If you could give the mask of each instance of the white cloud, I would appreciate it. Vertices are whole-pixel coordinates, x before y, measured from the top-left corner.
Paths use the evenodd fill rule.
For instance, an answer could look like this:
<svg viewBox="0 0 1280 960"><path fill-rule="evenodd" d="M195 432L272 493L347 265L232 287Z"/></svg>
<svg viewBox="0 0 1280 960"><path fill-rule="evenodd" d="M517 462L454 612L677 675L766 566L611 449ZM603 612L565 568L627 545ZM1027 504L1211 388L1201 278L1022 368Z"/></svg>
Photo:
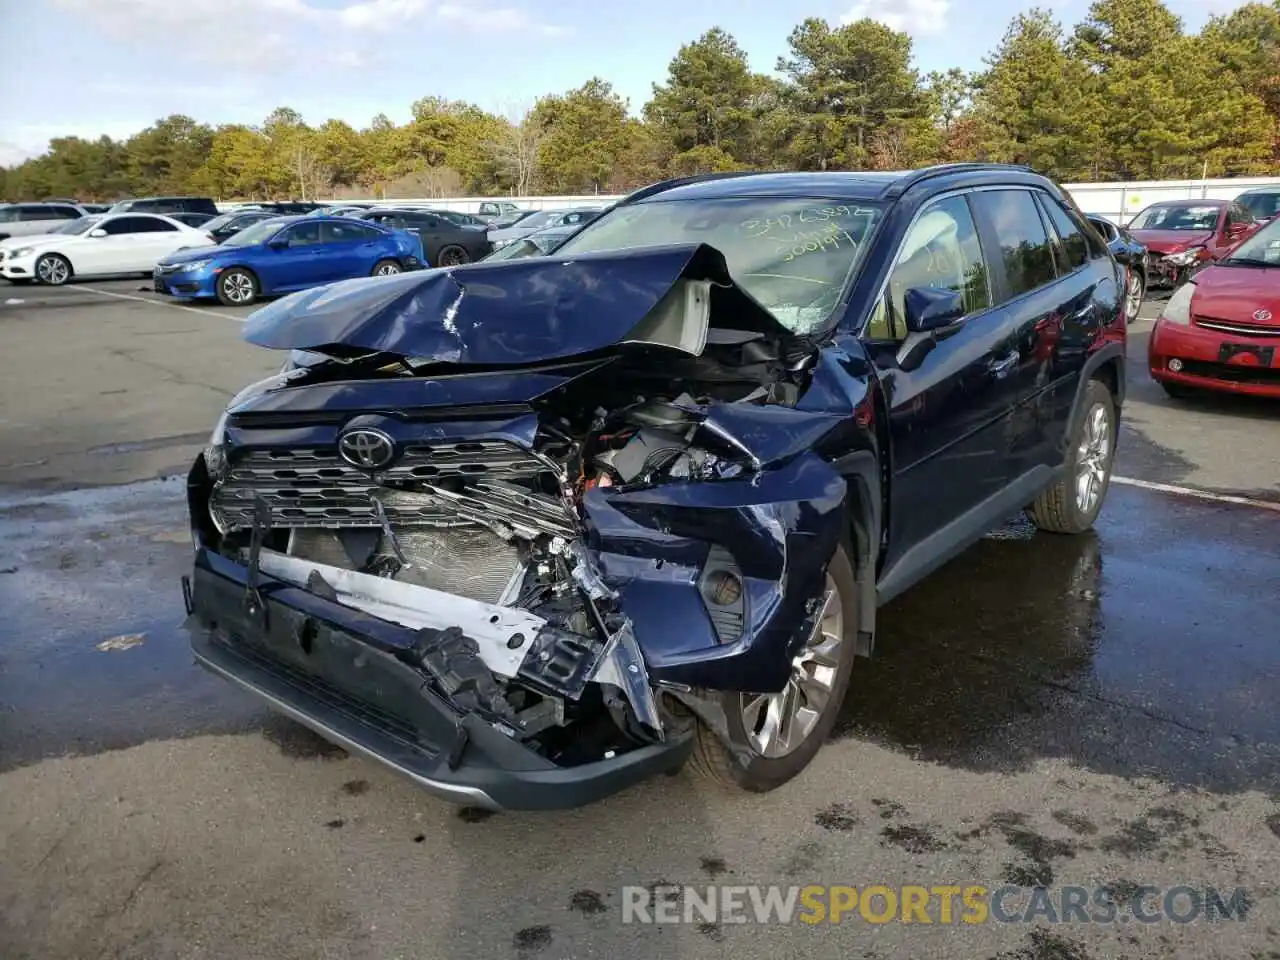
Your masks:
<svg viewBox="0 0 1280 960"><path fill-rule="evenodd" d="M564 36L571 32L567 27L536 22L525 10L511 7L488 8L445 3L435 11L440 19L476 32L489 31L516 33L522 32L548 37Z"/></svg>
<svg viewBox="0 0 1280 960"><path fill-rule="evenodd" d="M12 167L36 156L38 152L25 148L18 144L7 141L0 141L0 167Z"/></svg>
<svg viewBox="0 0 1280 960"><path fill-rule="evenodd" d="M950 0L859 0L842 18L842 23L849 24L861 19L872 19L893 29L913 35L929 35L941 33L946 27L951 4Z"/></svg>
<svg viewBox="0 0 1280 960"><path fill-rule="evenodd" d="M526 32L553 36L560 28L543 25L524 10L513 7L487 8L445 3L438 6L430 0L353 0L337 5L319 6L314 0L90 0L52 0L68 14L97 25L111 38L151 49L170 49L174 38L198 26L199 42L183 46L183 55L244 72L267 75L303 61L314 67L318 55L337 68L358 69L368 62L364 45L376 37L394 34L430 19L491 32Z"/></svg>

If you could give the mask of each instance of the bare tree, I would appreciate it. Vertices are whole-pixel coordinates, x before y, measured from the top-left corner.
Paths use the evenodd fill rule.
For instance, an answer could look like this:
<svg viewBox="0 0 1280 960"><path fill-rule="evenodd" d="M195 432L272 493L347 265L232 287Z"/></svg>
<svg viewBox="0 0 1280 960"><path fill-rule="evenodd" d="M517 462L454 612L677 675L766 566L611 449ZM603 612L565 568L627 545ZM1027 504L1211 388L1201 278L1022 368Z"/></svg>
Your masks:
<svg viewBox="0 0 1280 960"><path fill-rule="evenodd" d="M531 193L536 182L539 165L539 150L546 131L535 121L532 107L507 109L506 114L506 127L501 137L489 144L499 170L513 181L516 196L523 196Z"/></svg>

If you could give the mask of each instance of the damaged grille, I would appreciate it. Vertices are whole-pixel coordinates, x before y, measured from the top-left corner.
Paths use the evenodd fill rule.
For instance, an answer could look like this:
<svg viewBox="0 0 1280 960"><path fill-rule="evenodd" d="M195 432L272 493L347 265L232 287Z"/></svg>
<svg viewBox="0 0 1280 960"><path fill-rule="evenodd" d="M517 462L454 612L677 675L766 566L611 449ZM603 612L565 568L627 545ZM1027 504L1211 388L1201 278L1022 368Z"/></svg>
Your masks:
<svg viewBox="0 0 1280 960"><path fill-rule="evenodd" d="M372 494L378 491L389 522L400 525L452 526L477 522L467 506L488 508L487 497L476 494L476 488L489 485L506 501L516 496L523 508L565 523L569 521L558 499L523 489L547 469L542 462L514 443L497 439L461 442L408 445L399 460L374 478L341 460L335 448L299 448L284 450L246 450L233 458L226 476L216 485L210 505L225 530L246 529L252 526L254 500L261 496L271 508L273 525L284 528L315 527L333 528L377 526L378 522ZM388 486L415 492L443 482L467 491L462 504L434 496L389 496Z"/></svg>

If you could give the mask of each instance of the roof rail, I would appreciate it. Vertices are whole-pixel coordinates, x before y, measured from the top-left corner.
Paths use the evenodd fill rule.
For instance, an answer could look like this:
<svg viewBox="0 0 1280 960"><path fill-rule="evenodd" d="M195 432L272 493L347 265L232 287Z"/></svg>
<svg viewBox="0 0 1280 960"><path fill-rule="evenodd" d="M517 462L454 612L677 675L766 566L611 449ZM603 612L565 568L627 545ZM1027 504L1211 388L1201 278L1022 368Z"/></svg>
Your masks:
<svg viewBox="0 0 1280 960"><path fill-rule="evenodd" d="M756 175L764 171L735 171L700 174L667 179L641 188L626 196L617 203L620 205L635 202L665 191L690 184L725 179Z"/></svg>
<svg viewBox="0 0 1280 960"><path fill-rule="evenodd" d="M982 162L956 162L958 163L939 164L909 172L891 185L886 191L886 196L895 198L900 196L912 187L926 180L936 177L959 173L985 171L1005 171L1014 170L1030 173L1036 173L1031 167L1025 165Z"/></svg>

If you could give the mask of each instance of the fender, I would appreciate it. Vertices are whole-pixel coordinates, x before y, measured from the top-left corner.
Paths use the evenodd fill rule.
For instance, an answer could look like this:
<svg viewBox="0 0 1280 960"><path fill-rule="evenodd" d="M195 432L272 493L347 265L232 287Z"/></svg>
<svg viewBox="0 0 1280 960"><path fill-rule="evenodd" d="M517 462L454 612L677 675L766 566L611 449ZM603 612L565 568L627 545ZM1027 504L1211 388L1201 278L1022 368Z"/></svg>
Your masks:
<svg viewBox="0 0 1280 960"><path fill-rule="evenodd" d="M1113 363L1116 369L1115 382L1115 401L1118 415L1122 408L1125 397L1126 383L1126 346L1123 340L1108 340L1101 345L1087 357L1078 380L1066 431L1061 441L1061 448L1065 456L1070 437L1074 436L1084 415L1084 400L1087 384L1105 364Z"/></svg>

